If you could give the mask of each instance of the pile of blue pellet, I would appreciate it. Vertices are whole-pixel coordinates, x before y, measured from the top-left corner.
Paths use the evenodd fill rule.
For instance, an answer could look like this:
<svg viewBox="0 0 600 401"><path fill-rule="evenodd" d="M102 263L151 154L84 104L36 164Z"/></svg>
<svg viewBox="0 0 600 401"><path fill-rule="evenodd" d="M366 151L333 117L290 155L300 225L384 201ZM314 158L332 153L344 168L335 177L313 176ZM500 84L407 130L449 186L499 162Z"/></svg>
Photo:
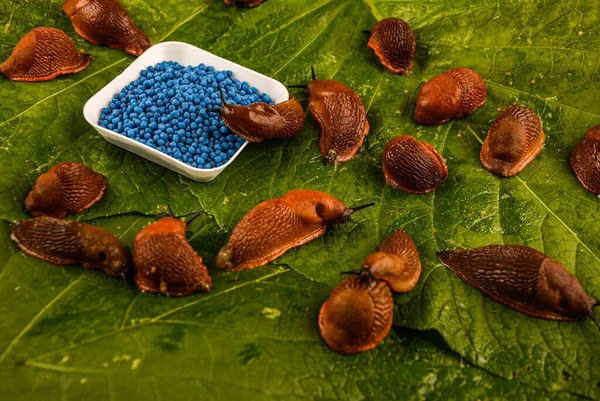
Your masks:
<svg viewBox="0 0 600 401"><path fill-rule="evenodd" d="M258 90L247 83L234 79L231 71L215 71L213 67L202 64L185 67L176 62L166 61L150 67L142 71L139 78L129 84L113 97L108 107L102 109L99 125L119 133L171 156L193 167L206 169L218 167L226 163L244 143L244 139L232 133L225 125L218 114L209 112L221 106L219 87L223 89L228 104L249 105L256 102L273 103L267 94L259 94Z"/></svg>

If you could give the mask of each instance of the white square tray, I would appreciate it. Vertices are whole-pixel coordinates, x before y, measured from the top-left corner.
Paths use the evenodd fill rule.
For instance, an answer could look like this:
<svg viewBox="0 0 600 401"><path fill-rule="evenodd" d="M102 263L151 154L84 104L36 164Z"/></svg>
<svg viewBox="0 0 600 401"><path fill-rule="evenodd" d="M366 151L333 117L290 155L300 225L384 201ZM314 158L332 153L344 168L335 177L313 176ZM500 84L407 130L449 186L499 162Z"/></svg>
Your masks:
<svg viewBox="0 0 600 401"><path fill-rule="evenodd" d="M247 140L228 161L222 166L210 169L195 168L153 148L113 131L109 130L98 125L102 108L107 107L115 94L119 92L132 81L139 77L141 71L162 61L175 61L184 66L203 64L213 67L217 70L232 70L234 78L255 87L262 93L267 93L276 104L289 99L289 94L285 86L278 81L189 44L181 42L164 42L151 47L140 56L118 76L89 99L85 105L83 111L85 119L109 142L171 170L197 181L208 182L214 179L237 158L248 143Z"/></svg>

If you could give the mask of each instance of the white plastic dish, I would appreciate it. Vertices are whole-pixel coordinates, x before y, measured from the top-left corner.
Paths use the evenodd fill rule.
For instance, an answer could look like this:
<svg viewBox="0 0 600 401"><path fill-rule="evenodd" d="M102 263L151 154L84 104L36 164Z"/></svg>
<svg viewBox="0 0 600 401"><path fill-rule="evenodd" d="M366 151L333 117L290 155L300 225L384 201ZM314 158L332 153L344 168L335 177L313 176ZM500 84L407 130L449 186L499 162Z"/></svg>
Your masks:
<svg viewBox="0 0 600 401"><path fill-rule="evenodd" d="M140 56L118 76L88 100L84 106L83 113L86 120L109 142L171 170L197 181L208 182L214 179L237 158L248 143L247 140L228 161L222 166L210 169L195 168L153 148L113 131L102 127L98 125L102 108L107 107L114 95L140 76L141 71L162 61L175 61L185 66L203 64L213 67L217 70L231 70L235 79L247 82L258 89L261 93L265 92L270 96L274 103L279 103L289 99L289 94L285 86L278 81L189 44L181 42L165 42L151 47Z"/></svg>

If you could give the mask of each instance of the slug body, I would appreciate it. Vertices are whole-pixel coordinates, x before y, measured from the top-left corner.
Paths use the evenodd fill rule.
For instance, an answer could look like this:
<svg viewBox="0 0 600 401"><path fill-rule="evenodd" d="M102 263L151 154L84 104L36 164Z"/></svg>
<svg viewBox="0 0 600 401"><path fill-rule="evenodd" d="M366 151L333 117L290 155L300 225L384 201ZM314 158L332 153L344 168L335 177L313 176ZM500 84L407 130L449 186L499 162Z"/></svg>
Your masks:
<svg viewBox="0 0 600 401"><path fill-rule="evenodd" d="M571 156L571 166L581 184L589 191L595 194L600 194L600 125L591 129L586 133L585 137L574 150Z"/></svg>
<svg viewBox="0 0 600 401"><path fill-rule="evenodd" d="M65 0L62 7L63 11L71 21L76 32L83 38L96 45L106 45L113 48L122 49L134 56L138 56L151 46L151 42L147 35L140 30L132 20L123 6L118 0Z"/></svg>
<svg viewBox="0 0 600 401"><path fill-rule="evenodd" d="M383 65L391 72L395 74L408 75L412 72L413 60L416 48L416 43L415 36L411 28L404 20L397 18L387 18L381 20L375 24L370 32L370 37L368 42L368 46L373 49Z"/></svg>
<svg viewBox="0 0 600 401"><path fill-rule="evenodd" d="M268 139L290 138L297 135L302 129L304 125L304 112L299 102L293 97L286 101L273 106L265 103L255 103L248 106L242 106L227 104L221 91L222 101L222 105L219 112L226 126L235 133L250 142L258 142Z"/></svg>
<svg viewBox="0 0 600 401"><path fill-rule="evenodd" d="M90 63L93 56L78 51L69 37L62 31L58 29L45 27L38 27L29 32L20 40L7 60L0 64L0 71L13 81L39 82L51 80L61 75L77 73L85 69Z"/></svg>
<svg viewBox="0 0 600 401"><path fill-rule="evenodd" d="M259 6L261 4L267 0L224 0L224 3L229 6L238 7L242 7L251 8Z"/></svg>
<svg viewBox="0 0 600 401"><path fill-rule="evenodd" d="M68 214L77 213L87 209L97 202L102 196L106 187L106 177L79 163L65 162L52 167L49 171L40 176L25 200L25 208L32 217L49 216L60 218Z"/></svg>
<svg viewBox="0 0 600 401"><path fill-rule="evenodd" d="M65 220L44 216L15 223L12 229L11 238L18 246L22 250L31 256L56 265L66 265L79 264L88 269L99 269L114 277L123 276L126 272L129 261L129 257L119 239L105 229L76 221Z"/></svg>
<svg viewBox="0 0 600 401"><path fill-rule="evenodd" d="M410 136L406 135L397 137L391 140L386 146L383 153L383 171L385 176L386 182L396 188L410 193L419 194L425 194L434 190L448 177L448 170L445 162L439 153L429 144L425 142L421 142Z"/></svg>
<svg viewBox="0 0 600 401"><path fill-rule="evenodd" d="M134 242L134 265L136 272L135 280L138 287L143 291L159 293L169 296L182 297L198 291L207 292L211 290L212 282L202 259L194 250L188 242L185 236L186 223L182 221L171 217L165 217L155 223L150 224L141 230L137 235Z"/></svg>
<svg viewBox="0 0 600 401"><path fill-rule="evenodd" d="M307 87L309 94L309 109L321 128L321 134L319 144L322 155L330 162L344 162L350 160L362 145L364 138L369 133L369 126L366 116L366 110L360 97L351 89L342 83L331 80L321 80L313 79Z"/></svg>
<svg viewBox="0 0 600 401"><path fill-rule="evenodd" d="M402 229L391 234L379 247L379 251L368 256L363 264L362 271L372 275L376 279L385 281L394 292L407 292L413 289L418 281L422 270L420 258L415 244L412 238Z"/></svg>
<svg viewBox="0 0 600 401"><path fill-rule="evenodd" d="M480 75L471 69L463 68L455 68L447 71L431 79L421 87L417 100L415 112L415 121L420 124L427 125L437 125L442 124L452 119L457 119L473 113L486 102L487 92L485 81Z"/></svg>
<svg viewBox="0 0 600 401"><path fill-rule="evenodd" d="M545 140L545 136L540 119L535 112L522 105L510 105L499 115L490 129L484 141L480 154L481 163L488 172L501 176L514 176L523 170L541 151Z"/></svg>
<svg viewBox="0 0 600 401"><path fill-rule="evenodd" d="M332 351L341 354L354 354L372 349L388 334L392 324L393 312L393 297L387 284L382 281L366 279L360 276L353 276L340 283L332 293L330 297L321 307L319 317L319 325L321 336Z"/></svg>
<svg viewBox="0 0 600 401"><path fill-rule="evenodd" d="M596 305L596 301L586 294L578 280L568 272L565 266L549 258L540 252L529 247L516 245L506 245L504 246L491 246L463 251L450 250L438 253L438 259L464 281L496 301L527 315L549 320L572 321L593 315L592 308Z"/></svg>
<svg viewBox="0 0 600 401"><path fill-rule="evenodd" d="M282 197L268 200L259 204L246 214L234 229L227 244L220 250L216 261L217 267L227 270L238 270L249 269L265 265L282 255L290 249L304 244L322 235L329 224L337 224L350 221L353 210L345 206L343 202L324 192L308 190L292 190Z"/></svg>

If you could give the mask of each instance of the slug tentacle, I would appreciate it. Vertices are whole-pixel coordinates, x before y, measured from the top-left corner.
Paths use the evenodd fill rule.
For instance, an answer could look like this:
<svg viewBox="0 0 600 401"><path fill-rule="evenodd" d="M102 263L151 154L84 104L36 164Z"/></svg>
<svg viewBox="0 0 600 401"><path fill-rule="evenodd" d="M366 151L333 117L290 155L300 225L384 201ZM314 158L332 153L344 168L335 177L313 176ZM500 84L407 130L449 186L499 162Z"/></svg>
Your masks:
<svg viewBox="0 0 600 401"><path fill-rule="evenodd" d="M265 265L285 253L290 249L304 244L322 235L329 224L340 224L349 221L353 211L345 206L343 202L323 192L307 190L294 190L279 198L270 199L256 206L244 216L234 229L227 244L220 251L216 260L217 267L227 270L238 270L249 269Z"/></svg>
<svg viewBox="0 0 600 401"><path fill-rule="evenodd" d="M44 216L16 223L12 229L11 238L23 251L29 255L53 264L62 265L81 264L84 268L93 269L99 269L114 277L120 277L127 269L129 258L127 253L118 238L104 229L75 221L63 220L52 217Z"/></svg>
<svg viewBox="0 0 600 401"><path fill-rule="evenodd" d="M520 172L540 154L545 141L545 136L540 119L534 111L522 105L510 105L496 119L483 143L480 154L481 163L488 172L505 177L514 176Z"/></svg>
<svg viewBox="0 0 600 401"><path fill-rule="evenodd" d="M319 315L319 325L321 336L332 351L342 354L352 354L369 350L373 348L387 336L391 327L393 314L393 298L389 288L385 282L377 280L366 279L360 276L354 276L345 280L336 287L327 301L322 305Z"/></svg>
<svg viewBox="0 0 600 401"><path fill-rule="evenodd" d="M600 125L588 130L584 138L573 151L571 157L571 165L579 182L589 191L595 194L600 194Z"/></svg>
<svg viewBox="0 0 600 401"><path fill-rule="evenodd" d="M140 55L151 46L151 42L147 35L140 30L133 21L121 3L117 0L65 0L62 7L63 11L71 21L76 32L83 38L96 45L106 45L113 48L123 49L128 53L136 57Z"/></svg>
<svg viewBox="0 0 600 401"><path fill-rule="evenodd" d="M381 20L374 25L371 31L365 31L370 34L368 46L373 49L383 65L391 72L395 74L408 75L412 72L413 60L416 48L416 42L414 33L408 24L403 20L399 18L387 18Z"/></svg>
<svg viewBox="0 0 600 401"><path fill-rule="evenodd" d="M69 162L64 162L53 167L47 172L38 177L34 186L25 200L25 208L32 217L46 216L63 217L67 214L78 213L89 208L102 198L106 185L106 177L90 169L81 163Z"/></svg>
<svg viewBox="0 0 600 401"><path fill-rule="evenodd" d="M134 266L137 273L135 280L137 285L142 291L155 292L169 296L182 297L198 291L207 292L211 289L212 281L202 259L194 250L187 241L185 235L186 222L170 217L166 217L147 226L138 233L134 242Z"/></svg>
<svg viewBox="0 0 600 401"><path fill-rule="evenodd" d="M590 316L596 301L586 293L577 279L566 270L565 266L549 258L542 253L526 246L513 245L491 246L463 251L448 250L438 253L438 259L464 281L496 301L528 315L549 320L572 321Z"/></svg>
<svg viewBox="0 0 600 401"><path fill-rule="evenodd" d="M92 55L77 51L72 41L62 30L46 27L38 27L29 32L20 40L7 60L0 64L0 71L13 81L39 82L51 80L61 75L77 73L85 69L90 64Z"/></svg>

